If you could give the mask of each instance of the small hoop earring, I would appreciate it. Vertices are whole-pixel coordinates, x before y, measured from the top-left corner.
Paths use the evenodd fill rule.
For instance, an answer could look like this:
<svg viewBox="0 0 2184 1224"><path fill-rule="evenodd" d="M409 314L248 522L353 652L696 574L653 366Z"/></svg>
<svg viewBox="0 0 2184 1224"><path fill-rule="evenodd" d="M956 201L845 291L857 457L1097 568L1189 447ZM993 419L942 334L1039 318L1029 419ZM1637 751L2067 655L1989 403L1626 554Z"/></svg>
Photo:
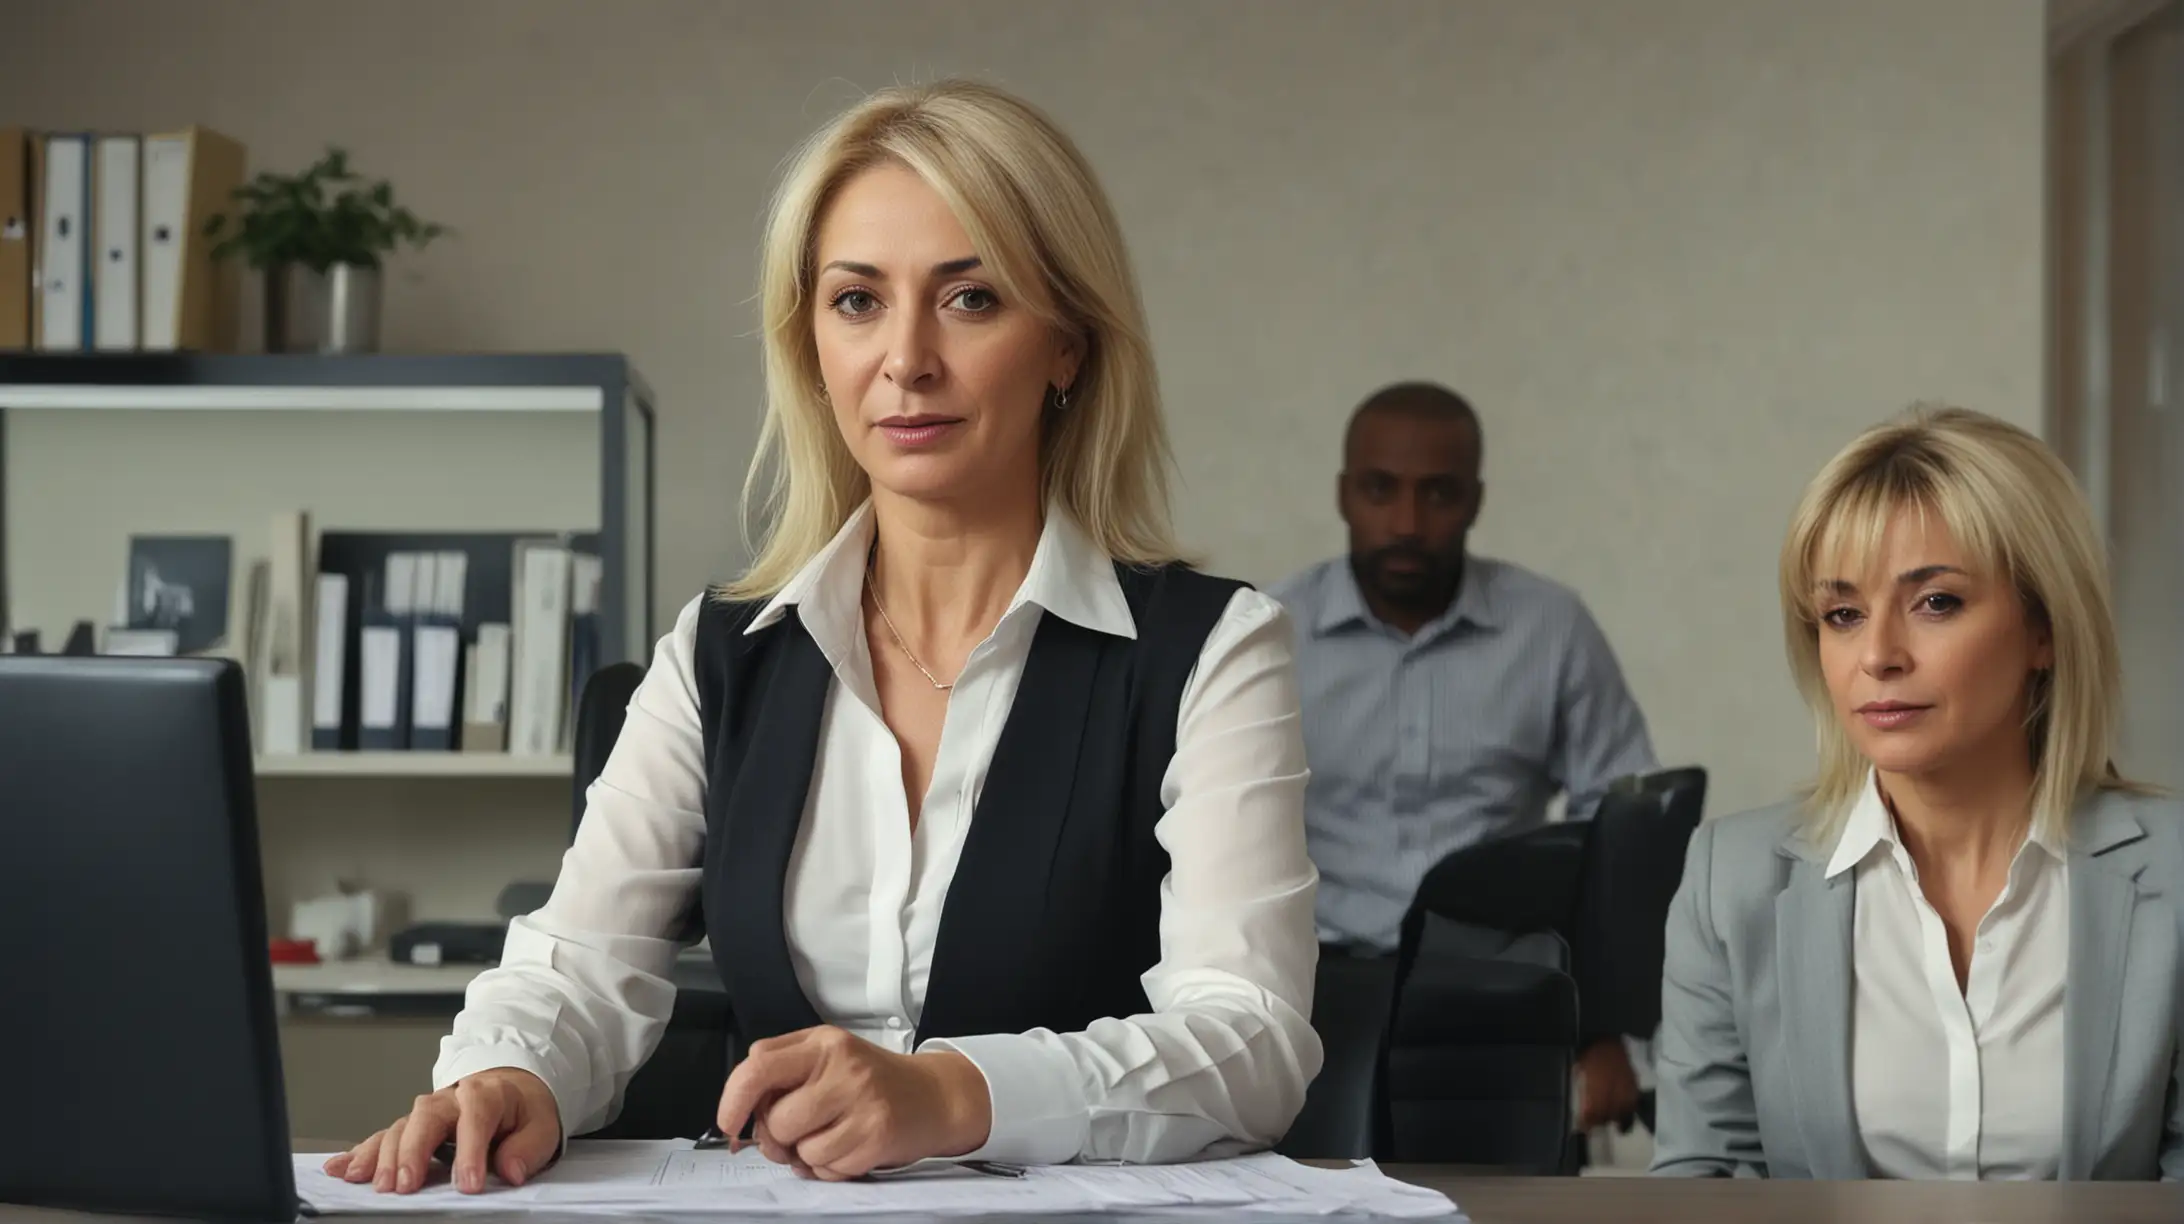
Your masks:
<svg viewBox="0 0 2184 1224"><path fill-rule="evenodd" d="M1053 388L1051 395L1053 405L1056 410L1065 411L1069 408L1071 401L1071 391L1067 388Z"/></svg>

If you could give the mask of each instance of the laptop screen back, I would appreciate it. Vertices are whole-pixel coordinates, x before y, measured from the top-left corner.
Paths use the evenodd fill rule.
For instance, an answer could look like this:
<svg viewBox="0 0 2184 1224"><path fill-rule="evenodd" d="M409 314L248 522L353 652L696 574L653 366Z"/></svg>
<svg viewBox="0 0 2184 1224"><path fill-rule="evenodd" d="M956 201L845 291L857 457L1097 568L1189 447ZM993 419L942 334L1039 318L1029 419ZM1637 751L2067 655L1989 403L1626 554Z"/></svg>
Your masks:
<svg viewBox="0 0 2184 1224"><path fill-rule="evenodd" d="M244 686L239 668L218 660L0 656L0 984L0 1051L7 1102L0 1110L0 1201L93 1210L290 1221L296 1212L268 955Z"/></svg>

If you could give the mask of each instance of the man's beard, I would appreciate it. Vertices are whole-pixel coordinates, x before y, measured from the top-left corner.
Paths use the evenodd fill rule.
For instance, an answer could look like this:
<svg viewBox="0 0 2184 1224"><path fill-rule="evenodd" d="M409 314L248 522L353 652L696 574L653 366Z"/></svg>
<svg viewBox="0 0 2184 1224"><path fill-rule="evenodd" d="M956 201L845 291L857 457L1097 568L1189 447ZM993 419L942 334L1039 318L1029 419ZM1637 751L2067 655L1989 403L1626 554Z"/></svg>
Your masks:
<svg viewBox="0 0 2184 1224"><path fill-rule="evenodd" d="M1460 564L1413 545L1395 544L1365 554L1363 567L1377 593L1389 602L1408 607L1425 606L1452 596ZM1390 568L1390 561L1408 562L1411 568Z"/></svg>

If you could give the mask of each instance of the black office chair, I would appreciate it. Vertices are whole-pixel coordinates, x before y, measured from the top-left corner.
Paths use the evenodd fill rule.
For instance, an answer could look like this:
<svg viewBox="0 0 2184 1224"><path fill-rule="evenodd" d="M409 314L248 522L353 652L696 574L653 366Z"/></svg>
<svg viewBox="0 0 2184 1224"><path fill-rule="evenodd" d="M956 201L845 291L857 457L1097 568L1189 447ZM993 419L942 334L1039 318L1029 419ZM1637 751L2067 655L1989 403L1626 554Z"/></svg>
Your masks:
<svg viewBox="0 0 2184 1224"><path fill-rule="evenodd" d="M1536 1007L1542 1042L1550 1033L1566 1035L1571 1055L1602 1038L1625 1035L1650 1039L1658 1025L1665 921L1668 905L1680 881L1685 848L1703 808L1707 774L1693 766L1619 779L1589 821L1552 824L1454 851L1427 873L1405 928L1406 948L1416 944L1427 913L1515 937L1545 930L1561 938L1578 1007L1568 1028L1556 995L1563 983L1457 961L1435 965L1426 985L1400 995L1388 1074L1395 1093L1405 1092L1405 1043L1510 1040L1523 1047L1524 1026L1496 1019ZM1554 1059L1546 1049L1534 1049L1499 1070L1527 1078L1502 1086L1511 1122L1510 1151L1523 1166L1574 1173L1582 1159L1582 1144L1568 1142L1564 1109L1562 1156L1547 1161L1552 1111L1543 1106ZM1460 1109L1444 1139L1449 1151L1384 1157L1487 1163L1468 1150L1480 1136L1466 1137ZM1651 1093L1642 1095L1633 1120L1653 1125ZM1464 979L1475 978L1486 999L1469 1002L1462 996ZM1561 1101L1568 1100L1569 1069L1564 1066ZM1480 1026L1502 1024L1498 1039ZM1393 1129L1399 1141L1406 1128L1397 1120ZM1469 1026L1470 1038L1458 1038L1459 1026Z"/></svg>
<svg viewBox="0 0 2184 1224"><path fill-rule="evenodd" d="M1390 956L1375 958L1323 957L1317 972L1311 1022L1323 1045L1323 1065L1309 1086L1303 1106L1276 1150L1295 1159L1360 1159L1386 1155L1376 1147L1376 1133L1384 1130L1383 1071L1395 990L1397 959Z"/></svg>
<svg viewBox="0 0 2184 1224"><path fill-rule="evenodd" d="M599 669L585 681L578 700L574 732L571 836L572 842L586 812L587 791L603 769L625 723L627 709L646 672L643 666L633 662L618 662Z"/></svg>
<svg viewBox="0 0 2184 1224"><path fill-rule="evenodd" d="M1394 1007L1386 1038L1375 1145L1377 1158L1394 1161L1489 1166L1537 1176L1575 1172L1570 1163L1571 1081L1578 1036L1578 991L1569 968L1569 950L1559 934L1545 925L1512 933L1537 936L1553 951L1546 963L1436 953L1426 933L1433 917L1472 922L1466 891L1447 888L1461 877L1435 868L1423 881L1403 924L1397 959Z"/></svg>
<svg viewBox="0 0 2184 1224"><path fill-rule="evenodd" d="M674 1007L667 1028L652 1056L634 1073L625 1090L622 1109L613 1122L589 1135L595 1138L644 1139L694 1138L713 1118L727 1073L734 1018L726 995L711 972L678 976ZM640 664L624 662L603 667L586 681L579 700L575 727L572 839L584 816L587 791L604 767L623 726L628 705L646 670ZM693 906L691 932L702 930L702 917Z"/></svg>
<svg viewBox="0 0 2184 1224"><path fill-rule="evenodd" d="M1579 893L1571 924L1585 1039L1617 1034L1650 1040L1659 1026L1667 912L1680 882L1689 839L1701 820L1708 779L1704 768L1689 767L1623 778L1610 789L1591 820ZM1642 1093L1636 1116L1650 1131L1654 1123L1653 1093Z"/></svg>

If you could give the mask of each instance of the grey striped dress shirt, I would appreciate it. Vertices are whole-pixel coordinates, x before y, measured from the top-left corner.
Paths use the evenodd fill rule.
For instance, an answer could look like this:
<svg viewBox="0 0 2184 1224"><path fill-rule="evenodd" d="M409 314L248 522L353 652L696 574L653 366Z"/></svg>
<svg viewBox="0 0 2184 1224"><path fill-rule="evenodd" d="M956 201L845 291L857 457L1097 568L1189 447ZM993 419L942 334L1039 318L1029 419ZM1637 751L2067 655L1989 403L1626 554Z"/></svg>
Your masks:
<svg viewBox="0 0 2184 1224"><path fill-rule="evenodd" d="M1293 618L1310 782L1305 799L1310 853L1321 874L1316 913L1321 940L1393 949L1410 900L1426 871L1449 852L1486 838L1541 825L1554 794L1567 791L1569 819L1587 818L1614 779L1658 768L1646 727L1603 634L1574 591L1514 565L1481 557L1467 557L1459 596L1448 611L1409 639L1372 616L1345 557L1319 563L1271 589Z"/></svg>

